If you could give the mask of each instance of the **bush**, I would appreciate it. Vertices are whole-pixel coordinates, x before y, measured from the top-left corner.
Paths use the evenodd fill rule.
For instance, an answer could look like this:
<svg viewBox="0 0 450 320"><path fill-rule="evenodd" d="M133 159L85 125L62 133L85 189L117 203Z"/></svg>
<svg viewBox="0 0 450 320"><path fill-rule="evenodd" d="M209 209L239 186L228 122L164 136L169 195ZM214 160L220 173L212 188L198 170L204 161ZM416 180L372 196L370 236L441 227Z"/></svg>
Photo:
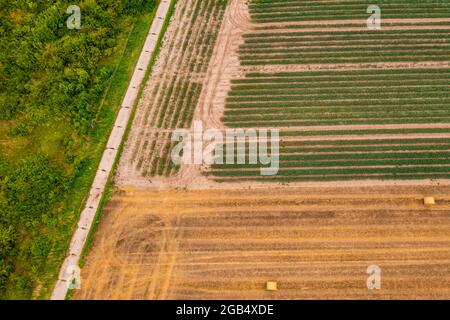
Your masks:
<svg viewBox="0 0 450 320"><path fill-rule="evenodd" d="M11 173L6 184L5 192L7 204L9 212L6 214L12 218L11 223L18 222L28 223L34 220L40 220L41 215L48 214L50 206L58 200L66 188L67 183L59 168L49 163L49 160L42 156L37 156L33 155L20 162L18 166Z"/></svg>
<svg viewBox="0 0 450 320"><path fill-rule="evenodd" d="M28 127L23 123L20 123L18 124L10 130L10 134L13 136L28 136L30 132L29 131Z"/></svg>

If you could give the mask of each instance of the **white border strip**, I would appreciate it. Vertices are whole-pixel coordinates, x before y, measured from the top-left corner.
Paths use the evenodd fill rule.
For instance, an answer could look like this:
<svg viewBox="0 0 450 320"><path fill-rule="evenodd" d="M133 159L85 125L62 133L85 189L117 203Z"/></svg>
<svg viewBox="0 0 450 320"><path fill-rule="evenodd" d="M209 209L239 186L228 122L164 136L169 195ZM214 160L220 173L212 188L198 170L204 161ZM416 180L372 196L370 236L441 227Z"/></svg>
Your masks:
<svg viewBox="0 0 450 320"><path fill-rule="evenodd" d="M77 266L97 211L107 183L112 170L129 121L143 81L153 55L171 4L171 0L161 0L136 66L118 114L98 168L85 205L78 222L77 228L73 235L70 245L68 253L61 267L58 279L51 295L51 300L64 300L68 291L69 283L73 275L71 269L73 266Z"/></svg>

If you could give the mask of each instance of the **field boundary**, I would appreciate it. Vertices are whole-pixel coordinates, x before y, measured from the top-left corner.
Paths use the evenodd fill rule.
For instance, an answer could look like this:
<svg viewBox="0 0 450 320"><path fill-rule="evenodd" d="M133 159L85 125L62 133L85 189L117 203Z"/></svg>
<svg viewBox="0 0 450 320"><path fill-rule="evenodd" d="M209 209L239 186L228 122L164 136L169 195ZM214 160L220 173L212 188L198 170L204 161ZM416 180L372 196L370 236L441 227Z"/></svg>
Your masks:
<svg viewBox="0 0 450 320"><path fill-rule="evenodd" d="M123 140L126 134L129 123L132 118L134 108L141 93L142 84L147 77L148 69L151 68L155 60L155 56L158 52L158 47L162 40L170 10L173 6L174 0L162 0L159 5L150 28L144 45L141 52L113 127L111 132L96 174L90 190L89 195L72 238L67 255L60 269L59 276L51 296L50 300L64 300L67 294L68 282L74 273L68 271L69 266L77 266L82 255L101 202L105 193L106 186L112 174L123 144Z"/></svg>

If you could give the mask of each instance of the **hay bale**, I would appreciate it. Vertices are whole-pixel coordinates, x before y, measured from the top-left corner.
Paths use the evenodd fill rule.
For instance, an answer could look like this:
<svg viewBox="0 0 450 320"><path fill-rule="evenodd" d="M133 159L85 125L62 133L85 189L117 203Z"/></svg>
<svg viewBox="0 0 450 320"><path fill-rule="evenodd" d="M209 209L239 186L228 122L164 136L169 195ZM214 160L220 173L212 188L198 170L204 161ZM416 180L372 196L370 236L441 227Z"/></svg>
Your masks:
<svg viewBox="0 0 450 320"><path fill-rule="evenodd" d="M276 291L277 289L277 282L273 281L267 281L266 286L266 290L269 291Z"/></svg>
<svg viewBox="0 0 450 320"><path fill-rule="evenodd" d="M435 205L435 198L433 197L425 197L424 200L424 205L428 206L432 206Z"/></svg>

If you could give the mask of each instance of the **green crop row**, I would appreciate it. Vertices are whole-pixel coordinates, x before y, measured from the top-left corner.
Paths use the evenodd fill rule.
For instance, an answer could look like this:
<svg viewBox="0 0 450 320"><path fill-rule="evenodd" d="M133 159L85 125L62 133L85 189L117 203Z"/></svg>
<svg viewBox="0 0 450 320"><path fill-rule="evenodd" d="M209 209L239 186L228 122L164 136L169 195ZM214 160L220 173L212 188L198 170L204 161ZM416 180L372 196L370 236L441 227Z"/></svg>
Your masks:
<svg viewBox="0 0 450 320"><path fill-rule="evenodd" d="M315 61L319 61L323 58L329 61L333 59L350 60L375 61L382 59L390 59L392 60L406 57L408 59L420 57L423 58L430 58L435 59L442 56L448 60L450 51L446 49L434 49L425 51L417 50L413 52L409 51L391 51L387 52L383 51L374 51L369 57L361 58L357 56L363 53L363 52L352 51L354 52L343 52L337 51L325 53L303 54L304 53L291 54L293 53L287 54L280 53L274 54L241 54L240 58L242 62L250 61L249 62L260 60L290 60ZM414 48L410 49L414 51Z"/></svg>
<svg viewBox="0 0 450 320"><path fill-rule="evenodd" d="M370 152L363 153L345 152L329 154L318 153L314 154L285 154L281 153L279 156L279 162L298 162L303 161L316 162L344 160L346 161L375 160L396 160L400 159L404 160L411 159L436 159L441 158L450 159L450 152L439 150L433 152L429 151L413 152L415 151L391 152L388 153L384 152ZM236 155L234 158L236 163Z"/></svg>
<svg viewBox="0 0 450 320"><path fill-rule="evenodd" d="M418 117L416 118L396 118L374 119L362 119L340 120L327 120L305 121L271 121L270 118L267 122L259 121L237 122L229 122L225 121L226 125L232 128L246 128L263 127L268 128L300 126L317 126L340 125L360 125L377 124L381 125L386 124L405 124L448 123L450 122L450 118L446 117L432 118L422 118Z"/></svg>
<svg viewBox="0 0 450 320"><path fill-rule="evenodd" d="M303 6L296 5L287 7L274 6L265 8L258 8L250 7L250 14L256 19L270 17L268 18L279 17L289 17L293 15L295 16L301 13L305 13L305 16L321 15L325 14L328 15L353 14L357 17L361 17L363 13L367 17L366 12L368 5L364 3L357 4L327 4L325 7L323 4ZM440 5L408 4L385 4L383 7L383 11L389 14L398 14L397 12L401 10L410 13L416 13L423 12L428 13L439 12L444 9L449 10L448 5Z"/></svg>
<svg viewBox="0 0 450 320"><path fill-rule="evenodd" d="M297 13L271 14L264 17L259 16L253 17L253 21L259 23L268 23L287 22L310 21L337 20L335 19L344 20L367 19L368 15L364 11L358 17L347 12L340 13L336 12L329 14L325 14L319 15L313 12L308 13ZM400 10L396 13L383 13L383 18L388 19L400 18L404 19L421 18L445 18L446 14L440 10L430 10L436 12L430 12L429 9L417 10L410 12L404 10Z"/></svg>
<svg viewBox="0 0 450 320"><path fill-rule="evenodd" d="M269 114L259 115L261 114L243 115L238 115L224 116L223 119L226 122L237 122L260 121L264 122L271 121L294 120L314 120L318 119L322 120L333 119L337 120L340 119L384 119L388 118L392 119L411 118L409 119L419 118L423 119L425 118L450 117L450 111L446 110L441 111L441 110L431 112L421 111L415 112L395 110L389 110L391 111L379 112L345 113L325 113L318 115L318 113L308 113L304 112L293 114Z"/></svg>
<svg viewBox="0 0 450 320"><path fill-rule="evenodd" d="M410 30L370 30L348 31L321 31L299 32L288 32L266 33L248 33L243 36L248 42L253 38L265 38L296 37L302 38L317 37L325 36L334 38L338 36L366 37L368 34L377 36L390 35L396 36L401 35L420 35L427 34L425 35L449 34L450 30L446 29L414 29Z"/></svg>
<svg viewBox="0 0 450 320"><path fill-rule="evenodd" d="M316 24L312 23L295 25L291 23L288 27L282 24L278 25L273 25L269 26L265 25L260 25L255 27L256 31L270 31L282 29L284 30L288 28L292 30L299 29L322 28L325 26L328 27L338 28L339 27L345 28L352 27L359 27L361 26L366 27L366 22L362 23L358 21L348 21L348 23L338 23ZM430 22L424 21L426 22L383 22L382 25L384 27L389 27L410 26L414 27L419 26L446 26L450 25L450 22L446 21L442 21Z"/></svg>
<svg viewBox="0 0 450 320"><path fill-rule="evenodd" d="M296 137L309 136L332 135L380 135L385 134L402 136L408 134L435 134L450 133L450 128L403 128L399 129L363 129L331 130L304 130L306 131L293 130L289 131L285 130L280 131L280 137Z"/></svg>
<svg viewBox="0 0 450 320"><path fill-rule="evenodd" d="M280 168L290 168L313 167L355 167L378 166L386 166L419 165L450 165L450 158L437 158L435 159L415 159L397 160L399 159L392 160L388 159L382 160L369 160L351 161L347 160L339 161L328 161L324 162L310 161L304 161L282 162L279 164ZM257 169L262 166L259 164L221 164L217 165L213 165L212 170L249 169Z"/></svg>
<svg viewBox="0 0 450 320"><path fill-rule="evenodd" d="M372 54L375 53L379 54L380 51L387 52L395 52L410 51L412 50L416 52L437 51L437 52L445 50L450 53L450 48L447 44L441 45L434 42L432 47L430 44L416 45L410 46L402 44L380 46L379 44L360 46L361 45L351 46L347 44L340 46L327 47L323 46L319 47L315 46L311 48L308 47L304 48L300 47L294 48L282 48L278 47L257 49L255 48L240 49L239 54L243 56L259 55L276 55L303 54L307 53L311 54L326 53L356 53L354 54L363 53L368 53Z"/></svg>
<svg viewBox="0 0 450 320"><path fill-rule="evenodd" d="M234 117L232 116L259 115L263 116L270 115L284 114L288 115L303 114L307 113L316 115L329 113L338 114L349 114L365 112L370 112L387 113L393 111L393 107L364 107L356 108L351 106L344 108L299 108L263 109L239 109L227 110L224 112L224 116ZM450 110L450 105L444 105L430 106L426 104L426 105L412 107L410 106L398 105L394 106L395 110L402 112L407 111L445 111Z"/></svg>
<svg viewBox="0 0 450 320"><path fill-rule="evenodd" d="M450 140L449 138L417 138L413 139L401 139L351 140L318 140L296 141L280 141L280 154L284 156L294 152L298 153L304 151L309 153L316 150L324 150L323 148L332 148L334 153L337 149L335 148L362 147L372 147L372 148L393 146L395 148L401 146L403 151L411 150L417 147L427 147L430 149L442 150L447 148ZM226 143L222 145L223 150L227 150L228 147L233 147L236 152L243 152L247 156L250 150L249 145L250 143L247 139L243 147L236 143ZM371 151L383 151L381 150L368 150ZM440 152L437 156L443 156ZM347 151L357 151L355 150L344 150Z"/></svg>
<svg viewBox="0 0 450 320"><path fill-rule="evenodd" d="M369 175L352 175L330 176L299 176L281 177L277 175L271 176L260 176L259 173L252 177L239 177L239 182L260 180L262 179L266 182L276 182L280 183L299 182L308 182L312 181L317 182L343 181L360 180L374 180L372 179L381 180L415 180L438 179L450 179L450 173L446 174L429 174L431 173L423 174L419 173L409 174L385 175L381 174L368 176ZM232 176L228 178L224 177L214 177L215 182L225 182L234 180Z"/></svg>
<svg viewBox="0 0 450 320"><path fill-rule="evenodd" d="M375 46L402 46L406 47L417 46L422 46L426 45L431 46L440 46L449 44L450 40L444 37L442 38L425 38L407 37L409 38L386 39L366 38L347 40L339 40L331 39L327 40L319 39L315 39L311 41L286 41L276 42L278 41L269 42L242 44L239 48L239 52L253 51L257 52L260 50L272 50L276 48L276 50L298 50L299 53L301 50L315 47L328 48L336 47L341 48L346 48L366 46L374 47Z"/></svg>
<svg viewBox="0 0 450 320"><path fill-rule="evenodd" d="M313 4L317 4L317 0L250 0L249 6L265 6L280 5L288 3L292 3ZM375 4L398 3L430 3L432 4L436 2L440 2L440 0L367 0L363 3L370 4ZM330 3L361 3L361 0L320 0L324 5Z"/></svg>
<svg viewBox="0 0 450 320"><path fill-rule="evenodd" d="M450 138L429 138L397 139L375 139L353 140L318 140L282 141L281 143L281 147L285 147L296 146L300 147L309 146L334 145L380 145L399 144L403 145L416 144L444 144L450 142Z"/></svg>
<svg viewBox="0 0 450 320"><path fill-rule="evenodd" d="M414 145L385 145L355 146L333 146L329 147L323 146L316 148L308 147L286 147L282 148L281 152L286 153L317 153L340 152L364 152L387 151L419 151L446 150L450 150L450 144Z"/></svg>
<svg viewBox="0 0 450 320"><path fill-rule="evenodd" d="M429 93L438 91L439 92L450 92L450 82L443 86L432 86L410 87L405 87L401 86L397 87L393 86L386 87L378 86L374 87L354 88L349 87L339 88L323 88L317 87L305 89L279 89L263 90L265 89L257 90L233 90L229 92L229 96L233 97L250 96L261 96L265 97L270 96L299 95L304 95L320 94L324 95L333 94L360 93L364 94L384 92L385 93L401 93L410 92L414 89L414 94L424 92Z"/></svg>
<svg viewBox="0 0 450 320"><path fill-rule="evenodd" d="M448 39L444 38L450 34L449 30L443 30L447 32L436 32L437 30L432 30L435 32L426 34L410 31L409 33L403 34L398 30L394 30L399 33L385 34L379 34L372 31L367 31L363 33L359 33L355 31L353 33L345 35L335 35L331 33L327 33L323 32L317 35L308 35L293 37L283 37L274 35L273 37L259 38L254 38L246 39L243 48L247 46L267 44L273 45L274 44L286 43L290 45L297 44L299 45L305 43L326 43L340 41L343 43L349 44L355 41L361 40L365 41L374 40L381 41L388 40L401 41L405 40L410 41L415 38L419 38L415 40L440 40L445 42L443 43L448 43Z"/></svg>
<svg viewBox="0 0 450 320"><path fill-rule="evenodd" d="M324 169L284 169L280 168L277 175L280 176L314 175L353 175L358 174L362 175L375 174L400 174L423 173L443 173L450 174L450 166L438 166L434 167L424 166L411 166L411 167L365 168L346 168ZM247 170L237 171L235 170L231 171L221 170L219 171L214 171L214 176L249 176L260 175L260 170Z"/></svg>
<svg viewBox="0 0 450 320"><path fill-rule="evenodd" d="M263 60L241 61L242 65L250 66L261 65L284 65L288 64L292 65L315 64L325 64L348 63L361 63L392 62L414 62L425 61L431 58L428 56L418 56L412 55L408 57L378 57L352 58L339 58L331 59L327 58L319 59L301 59L279 60ZM433 56L432 59L434 61L449 61L448 55L443 55L441 56Z"/></svg>
<svg viewBox="0 0 450 320"><path fill-rule="evenodd" d="M297 7L321 7L328 8L336 6L363 5L367 8L370 4L388 6L434 6L438 5L439 6L447 7L450 5L442 1L430 0L379 0L357 1L319 1L321 2L313 1L294 1L290 0L286 1L277 1L265 0L267 1L252 0L249 5L250 10L267 9L271 10L276 8Z"/></svg>
<svg viewBox="0 0 450 320"><path fill-rule="evenodd" d="M312 95L296 95L264 96L264 101L288 101L292 102L297 101L330 101L349 100L351 99L356 100L348 103L358 103L358 100L372 99L375 101L380 101L388 99L416 99L421 98L428 99L431 97L435 99L438 98L444 98L448 99L448 92L429 91L425 91L421 93L410 92L406 93L385 93L380 91L370 95L362 93L360 94L339 94L333 95L329 94L325 96L320 94ZM235 96L227 98L227 102L250 102L255 100L255 97L249 96ZM261 95L258 101L262 100Z"/></svg>
<svg viewBox="0 0 450 320"><path fill-rule="evenodd" d="M338 101L331 100L326 102L308 101L288 102L290 101L282 102L265 102L243 103L228 103L226 106L226 111L237 111L240 109L273 109L275 110L279 108L287 109L292 108L302 108L313 109L346 107L339 109L356 108L389 107L396 107L400 105L405 107L409 106L414 107L427 105L431 107L444 105L448 106L448 99L434 98L427 98L426 100L422 99L395 99L385 100L381 99L365 100L353 100L349 102L348 100Z"/></svg>
<svg viewBox="0 0 450 320"><path fill-rule="evenodd" d="M364 76L351 76L350 78L345 76L337 77L316 77L294 78L259 78L241 79L232 81L232 90L236 91L241 90L252 90L272 88L279 89L297 87L301 87L348 86L370 86L377 85L381 86L386 85L398 85L405 84L409 85L442 83L447 84L450 82L449 74L442 74L438 75L402 75Z"/></svg>
<svg viewBox="0 0 450 320"><path fill-rule="evenodd" d="M271 77L280 78L305 77L342 76L370 76L393 75L424 74L434 74L438 75L443 74L447 74L450 72L450 68L445 68L421 69L417 69L371 69L347 70L339 70L315 71L293 72L286 72L264 73L247 73L246 76L248 78L267 78Z"/></svg>

